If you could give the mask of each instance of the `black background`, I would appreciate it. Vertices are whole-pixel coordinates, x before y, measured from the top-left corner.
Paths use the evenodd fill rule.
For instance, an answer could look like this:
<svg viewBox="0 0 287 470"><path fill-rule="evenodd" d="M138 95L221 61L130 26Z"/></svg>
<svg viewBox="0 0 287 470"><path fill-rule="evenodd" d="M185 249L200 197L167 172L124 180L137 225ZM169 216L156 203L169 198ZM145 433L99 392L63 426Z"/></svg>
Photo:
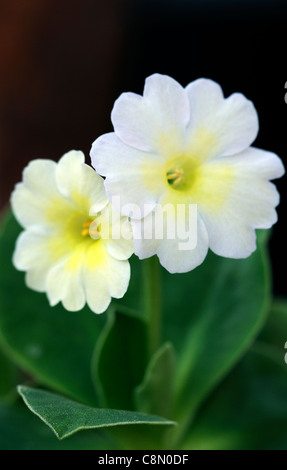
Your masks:
<svg viewBox="0 0 287 470"><path fill-rule="evenodd" d="M170 75L184 86L198 77L210 78L220 83L226 96L234 92L242 92L254 103L259 115L260 129L255 146L277 152L287 167L287 105L284 100L287 77L287 7L285 1L214 1L130 0L82 1L28 0L21 2L14 0L1 1L0 6L0 170L1 207L6 204L15 183L20 180L22 170L29 160L40 157L58 159L65 152L73 148L83 150L88 158L91 144L101 133L111 131L110 114L114 100L124 91L142 92L145 77L156 72ZM278 295L287 295L285 275L286 245L285 215L286 211L286 180L285 176L276 183L281 195L281 203L278 209L279 223L274 226L270 247L274 277L274 292Z"/></svg>

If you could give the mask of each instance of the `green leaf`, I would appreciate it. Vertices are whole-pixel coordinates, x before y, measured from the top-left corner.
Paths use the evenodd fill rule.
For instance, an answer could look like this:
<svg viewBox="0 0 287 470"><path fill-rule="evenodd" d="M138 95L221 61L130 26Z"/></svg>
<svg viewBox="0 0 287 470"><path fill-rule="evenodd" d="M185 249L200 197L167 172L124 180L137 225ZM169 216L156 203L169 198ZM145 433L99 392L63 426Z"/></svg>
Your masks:
<svg viewBox="0 0 287 470"><path fill-rule="evenodd" d="M252 343L263 326L269 309L270 293L269 265L266 250L266 231L260 231L258 235L258 249L250 258L243 260L224 259L210 253L203 265L189 273L172 275L163 270L162 275L163 279L164 319L164 340L173 342L179 359L179 366L176 379L177 405L174 413L182 422L182 428L176 429L176 433L183 432L199 405L241 357ZM140 307L140 292L137 285L129 293L129 297L122 300L124 304L132 299L135 306ZM132 259L132 272L138 271L137 278L141 267L138 260Z"/></svg>
<svg viewBox="0 0 287 470"><path fill-rule="evenodd" d="M138 410L147 413L152 413L167 417L170 415L172 402L174 377L175 360L173 347L171 343L165 343L152 357L147 369L143 382L135 389L135 400Z"/></svg>
<svg viewBox="0 0 287 470"><path fill-rule="evenodd" d="M141 382L147 363L147 337L146 324L137 314L119 307L118 306L116 311L112 308L108 313L108 321L96 346L93 364L94 378L96 387L101 393L101 405L109 408L134 409L133 396L133 389Z"/></svg>
<svg viewBox="0 0 287 470"><path fill-rule="evenodd" d="M17 383L18 377L18 371L14 364L10 361L8 357L0 350L0 400L6 401L10 401L10 399L14 396L15 392L15 388Z"/></svg>
<svg viewBox="0 0 287 470"><path fill-rule="evenodd" d="M102 409L89 407L53 393L42 390L19 386L18 391L28 408L47 424L54 432L59 439L70 436L80 430L104 428L116 426L136 425L153 425L170 426L176 424L173 422L160 417L141 413L120 410Z"/></svg>
<svg viewBox="0 0 287 470"><path fill-rule="evenodd" d="M275 355L280 361L285 357L285 361L287 362L287 299L275 299L273 303L266 323L257 340L257 342L263 343L266 348L269 348L269 353Z"/></svg>
<svg viewBox="0 0 287 470"><path fill-rule="evenodd" d="M183 449L224 450L287 450L287 366L282 359L279 364L274 358L257 348L247 354L207 401L202 408L189 431L188 435L181 447Z"/></svg>
<svg viewBox="0 0 287 470"><path fill-rule="evenodd" d="M16 239L21 229L12 215L8 215L3 225L0 240L0 342L7 353L22 368L40 383L88 404L98 404L90 371L90 363L96 341L100 334L105 320L105 315L96 315L86 308L79 312L67 312L61 305L51 308L48 303L46 295L37 293L26 287L24 279L24 273L17 271L12 265L11 261Z"/></svg>
<svg viewBox="0 0 287 470"><path fill-rule="evenodd" d="M268 231L260 230L257 234L257 249L248 259L226 259L210 252L203 264L191 272L183 274L171 274L162 268L163 316L163 341L172 343L175 348L177 359L175 386L176 399L174 417L185 426L203 400L237 362L252 343L264 324L270 305L270 276L266 245ZM129 295L122 299L122 303L130 307L132 301L135 308L141 308L141 284L130 284ZM141 262L135 258L131 258L132 271L140 281Z"/></svg>
<svg viewBox="0 0 287 470"><path fill-rule="evenodd" d="M267 262L265 244L259 242L257 251L247 259L239 260L224 259L210 253L207 260L199 269L189 273L185 293L181 295L186 301L185 309L177 307L174 311L174 322L181 323L183 330L180 336L182 345L179 352L176 374L176 415L181 417L183 425L188 422L201 402L250 346L263 325L269 308L270 296L269 267ZM169 328L166 334L177 343L179 338L175 338L168 321ZM168 286L171 291L172 278L167 285L167 298L172 303L172 298L168 294Z"/></svg>
<svg viewBox="0 0 287 470"><path fill-rule="evenodd" d="M24 403L17 403L13 405L0 405L0 449L3 450L98 450L103 449L107 450L114 449L118 449L117 443L106 433L101 430L92 430L76 434L65 440L58 440L52 430L48 427L33 414L28 410Z"/></svg>

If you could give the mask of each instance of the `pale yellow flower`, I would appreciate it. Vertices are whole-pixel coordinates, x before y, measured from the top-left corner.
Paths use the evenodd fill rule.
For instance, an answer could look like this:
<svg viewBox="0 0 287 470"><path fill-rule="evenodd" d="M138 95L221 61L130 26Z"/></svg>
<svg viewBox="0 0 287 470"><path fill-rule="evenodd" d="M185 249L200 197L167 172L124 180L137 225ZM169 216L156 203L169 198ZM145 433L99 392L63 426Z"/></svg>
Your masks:
<svg viewBox="0 0 287 470"><path fill-rule="evenodd" d="M79 151L71 151L63 156L58 163L51 160L34 160L24 169L23 182L17 184L11 198L12 209L18 221L25 229L18 238L13 258L16 269L26 271L26 283L30 288L40 292L46 292L51 306L61 302L67 310L75 311L83 308L86 302L94 313L100 313L106 310L112 298L120 298L126 293L130 277L130 268L128 260L133 251L131 238L126 235L130 230L126 217L122 217L112 209L106 196L102 178L90 167L84 163L84 154ZM125 231L125 238L115 238L110 235L112 230L122 236L121 228L123 224Z"/></svg>

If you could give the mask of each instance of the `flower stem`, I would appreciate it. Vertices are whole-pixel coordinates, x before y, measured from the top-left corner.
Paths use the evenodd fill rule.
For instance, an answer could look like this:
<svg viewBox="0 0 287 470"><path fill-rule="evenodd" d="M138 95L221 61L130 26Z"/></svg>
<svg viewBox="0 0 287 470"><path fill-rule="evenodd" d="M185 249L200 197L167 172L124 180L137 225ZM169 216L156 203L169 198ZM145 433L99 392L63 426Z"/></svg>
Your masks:
<svg viewBox="0 0 287 470"><path fill-rule="evenodd" d="M157 256L153 256L142 261L143 271L143 291L144 295L143 300L143 304L145 316L148 322L148 329L149 351L151 357L161 344L161 318L162 314L161 295L161 286L160 265Z"/></svg>

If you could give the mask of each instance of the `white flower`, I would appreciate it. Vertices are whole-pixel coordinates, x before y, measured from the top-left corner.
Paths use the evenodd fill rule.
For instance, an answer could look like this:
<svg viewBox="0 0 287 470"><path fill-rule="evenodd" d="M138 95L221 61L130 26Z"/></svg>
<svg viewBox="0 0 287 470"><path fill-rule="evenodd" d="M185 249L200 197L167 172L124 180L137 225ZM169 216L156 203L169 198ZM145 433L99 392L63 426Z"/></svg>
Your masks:
<svg viewBox="0 0 287 470"><path fill-rule="evenodd" d="M108 197L112 201L117 196L122 213L131 216L135 240L135 252L141 259L157 254L162 265L171 272L187 272L202 263L209 248L218 255L234 258L248 257L256 248L256 229L270 228L277 220L275 208L279 202L279 195L274 185L269 180L283 176L284 170L282 162L274 153L250 147L258 132L258 118L254 105L241 94L235 93L225 100L221 87L213 81L206 79L199 79L191 83L185 88L168 76L154 74L146 79L143 97L133 93L123 93L116 101L111 115L115 133L104 134L94 142L91 151L92 164L98 173L106 177L105 184ZM168 204L167 212L181 204L187 206L197 204L197 246L188 251L179 249L179 239L166 237L149 239L139 236L144 224L152 224L152 215L144 208L148 204L149 210ZM182 216L188 219L190 213L186 210Z"/></svg>
<svg viewBox="0 0 287 470"><path fill-rule="evenodd" d="M67 310L75 311L83 308L86 301L93 312L100 313L106 310L112 297L119 298L126 293L130 277L130 266L127 260L133 251L132 242L125 233L125 238L115 239L110 236L111 229L119 229L124 225L129 232L129 224L126 219L111 210L111 205L106 196L102 178L90 167L84 163L84 154L79 151L71 151L63 156L58 163L50 160L37 159L29 163L23 174L23 182L17 184L11 198L12 209L18 221L25 229L18 238L13 258L16 269L26 271L26 282L29 287L40 292L46 292L51 306L56 305L60 300ZM114 224L111 228L111 220Z"/></svg>

